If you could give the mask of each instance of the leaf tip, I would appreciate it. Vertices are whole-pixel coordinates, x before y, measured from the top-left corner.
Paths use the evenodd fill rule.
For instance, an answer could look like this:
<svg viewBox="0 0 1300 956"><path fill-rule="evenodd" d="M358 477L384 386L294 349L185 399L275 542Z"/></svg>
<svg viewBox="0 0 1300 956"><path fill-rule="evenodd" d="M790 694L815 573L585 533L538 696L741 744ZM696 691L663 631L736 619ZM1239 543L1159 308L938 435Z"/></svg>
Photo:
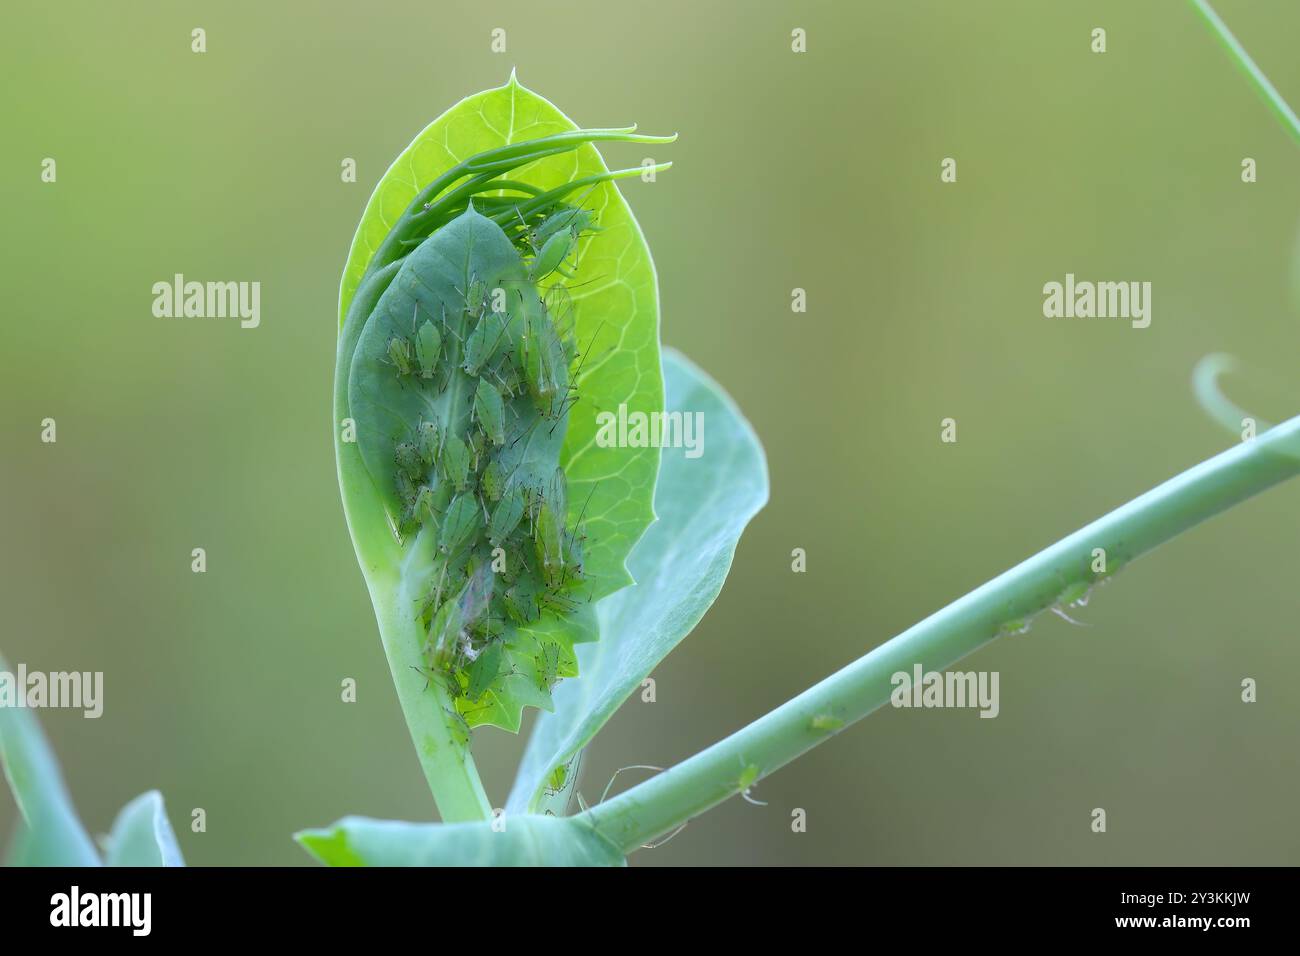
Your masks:
<svg viewBox="0 0 1300 956"><path fill-rule="evenodd" d="M343 828L337 826L329 829L309 829L299 831L293 834L293 839L310 855L321 863L332 866L363 866L363 861L349 846L347 835Z"/></svg>

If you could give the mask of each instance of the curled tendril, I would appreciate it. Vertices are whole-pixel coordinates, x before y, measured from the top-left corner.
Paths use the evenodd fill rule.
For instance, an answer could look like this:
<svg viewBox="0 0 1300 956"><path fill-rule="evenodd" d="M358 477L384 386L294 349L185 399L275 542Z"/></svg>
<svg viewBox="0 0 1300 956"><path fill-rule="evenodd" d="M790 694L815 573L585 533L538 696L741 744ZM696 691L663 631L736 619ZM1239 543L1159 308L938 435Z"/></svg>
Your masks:
<svg viewBox="0 0 1300 956"><path fill-rule="evenodd" d="M1226 396L1221 385L1221 377L1242 371L1243 367L1240 361L1233 356L1225 353L1212 353L1201 359L1194 368L1192 379L1193 391L1198 402L1209 417L1229 431L1241 437L1246 420L1254 422L1256 435L1261 434L1275 427L1275 423L1269 422L1245 410ZM1300 443L1293 442L1276 450L1290 457L1300 458Z"/></svg>

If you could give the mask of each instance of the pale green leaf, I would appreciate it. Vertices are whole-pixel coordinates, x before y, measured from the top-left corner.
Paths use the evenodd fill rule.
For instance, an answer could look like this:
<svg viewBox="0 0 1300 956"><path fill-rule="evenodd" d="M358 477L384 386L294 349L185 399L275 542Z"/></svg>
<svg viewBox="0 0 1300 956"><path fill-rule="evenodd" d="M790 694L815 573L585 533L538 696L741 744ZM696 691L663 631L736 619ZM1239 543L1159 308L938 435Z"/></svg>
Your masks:
<svg viewBox="0 0 1300 956"><path fill-rule="evenodd" d="M184 867L184 861L172 827L166 813L163 799L159 791L148 791L128 803L120 812L107 839L105 861L108 866L129 867Z"/></svg>
<svg viewBox="0 0 1300 956"><path fill-rule="evenodd" d="M80 822L67 791L54 753L32 712L26 708L0 707L0 761L26 827L19 826L12 858L26 865L43 866L98 866L101 862L93 843ZM9 672L8 667L0 657L0 671Z"/></svg>
<svg viewBox="0 0 1300 956"><path fill-rule="evenodd" d="M756 434L730 398L701 370L676 353L665 350L664 373L669 411L703 412L704 432L703 454L689 459L685 448L664 449L655 501L658 519L632 553L629 565L638 584L603 600L596 608L601 628L601 642L576 647L581 678L561 684L554 693L555 712L539 716L507 806L511 813L537 806L550 775L580 751L667 654L693 629L717 596L728 573L740 534L768 498L767 462Z"/></svg>
<svg viewBox="0 0 1300 956"><path fill-rule="evenodd" d="M619 866L626 862L621 853L590 826L573 818L533 816L502 817L494 831L493 823L419 824L347 816L330 827L300 832L294 838L316 859L331 866Z"/></svg>

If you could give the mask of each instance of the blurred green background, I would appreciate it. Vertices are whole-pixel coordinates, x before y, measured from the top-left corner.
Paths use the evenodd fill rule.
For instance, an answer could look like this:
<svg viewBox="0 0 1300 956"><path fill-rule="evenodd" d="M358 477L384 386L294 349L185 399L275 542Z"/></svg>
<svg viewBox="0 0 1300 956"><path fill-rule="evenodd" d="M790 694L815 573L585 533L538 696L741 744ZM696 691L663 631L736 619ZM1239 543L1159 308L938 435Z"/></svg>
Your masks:
<svg viewBox="0 0 1300 956"><path fill-rule="evenodd" d="M1231 442L1194 404L1188 376L1201 355L1224 349L1285 382L1297 358L1292 275L1300 201L1300 153L1182 0L1155 2L572 2L23 4L6 12L0 180L7 315L0 328L2 650L15 665L106 672L104 718L42 713L87 826L102 833L124 801L148 787L162 789L191 864L306 864L289 833L351 813L422 820L434 813L402 720L337 499L330 413L338 276L364 201L389 162L428 121L465 95L518 76L582 123L681 132L652 155L677 164L654 184L624 184L660 270L664 338L716 375L752 419L769 452L773 499L743 539L726 589L699 628L657 672L658 703L628 702L590 752L581 789L593 800L618 766L683 759L1041 547ZM760 808L734 799L634 863L1300 864L1296 810L1300 483L1247 503L1133 566L1082 611L1088 629L1045 616L1028 635L997 641L963 666L1001 672L1001 716L981 721L974 711L883 711L759 785ZM1153 324L1043 318L1041 286L1064 276L1153 282ZM1219 0L1218 9L1282 92L1300 102L1296 4ZM198 280L260 280L263 324L153 318L151 285L178 272ZM474 741L490 795L502 803L523 741L489 728ZM1296 393L1268 393L1239 378L1233 396L1273 420L1297 412ZM644 146L607 149L620 166L640 162ZM940 185L939 161L958 158L958 183ZM957 418L959 443L940 444L939 421ZM1090 810L1107 808L1109 833L1090 833ZM207 548L208 573L190 573L191 548ZM1259 703L1239 702L1245 676L1259 680ZM38 441L45 416L58 419L58 444ZM339 702L343 677L358 679L358 703ZM507 29L507 54L489 52L491 28ZM1092 27L1108 29L1106 54L1089 52ZM790 573L791 548L807 549L808 573ZM190 53L191 28L207 29L207 54ZM1239 181L1244 156L1258 160L1258 184ZM57 159L58 183L39 182L42 158ZM339 182L342 158L357 159L358 183ZM794 286L808 289L809 312L791 314ZM792 28L807 30L808 53L790 53ZM0 796L0 833L9 833L15 808ZM207 833L189 831L193 807L207 810ZM790 832L793 807L808 811L807 833Z"/></svg>

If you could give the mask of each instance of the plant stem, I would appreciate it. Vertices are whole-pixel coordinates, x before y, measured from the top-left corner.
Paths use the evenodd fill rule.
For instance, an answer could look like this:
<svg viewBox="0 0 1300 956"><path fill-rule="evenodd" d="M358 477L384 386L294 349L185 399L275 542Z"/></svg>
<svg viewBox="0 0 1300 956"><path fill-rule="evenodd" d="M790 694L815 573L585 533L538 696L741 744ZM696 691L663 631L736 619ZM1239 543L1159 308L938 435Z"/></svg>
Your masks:
<svg viewBox="0 0 1300 956"><path fill-rule="evenodd" d="M1296 139L1300 142L1300 120L1295 113L1223 21L1206 0L1190 0L1191 4L1221 41L1231 57L1237 62L1282 122Z"/></svg>
<svg viewBox="0 0 1300 956"><path fill-rule="evenodd" d="M470 753L468 735L443 684L425 677L422 653L425 637L414 613L412 599L402 588L403 570L408 562L421 557L410 544L404 551L392 535L385 512L356 443L342 440L342 427L349 414L347 396L348 370L366 318L400 266L395 262L364 281L352 301L341 330L335 370L334 409L335 446L341 497L358 560L369 590L397 694L424 773L444 823L489 819L491 808Z"/></svg>
<svg viewBox="0 0 1300 956"><path fill-rule="evenodd" d="M925 671L941 670L1053 605L1068 587L1088 581L1096 547L1105 549L1108 572L1117 556L1123 565L1210 517L1300 472L1300 420L1299 416L1186 471L1065 538L951 604L746 727L687 760L582 814L602 835L628 853L739 792L886 703L894 687L891 676L920 664Z"/></svg>
<svg viewBox="0 0 1300 956"><path fill-rule="evenodd" d="M491 807L476 769L469 747L469 730L456 715L454 703L441 682L430 678L422 652L425 636L409 608L409 603L397 579L367 576L368 582L395 688L422 768L443 823L485 820L491 817Z"/></svg>

